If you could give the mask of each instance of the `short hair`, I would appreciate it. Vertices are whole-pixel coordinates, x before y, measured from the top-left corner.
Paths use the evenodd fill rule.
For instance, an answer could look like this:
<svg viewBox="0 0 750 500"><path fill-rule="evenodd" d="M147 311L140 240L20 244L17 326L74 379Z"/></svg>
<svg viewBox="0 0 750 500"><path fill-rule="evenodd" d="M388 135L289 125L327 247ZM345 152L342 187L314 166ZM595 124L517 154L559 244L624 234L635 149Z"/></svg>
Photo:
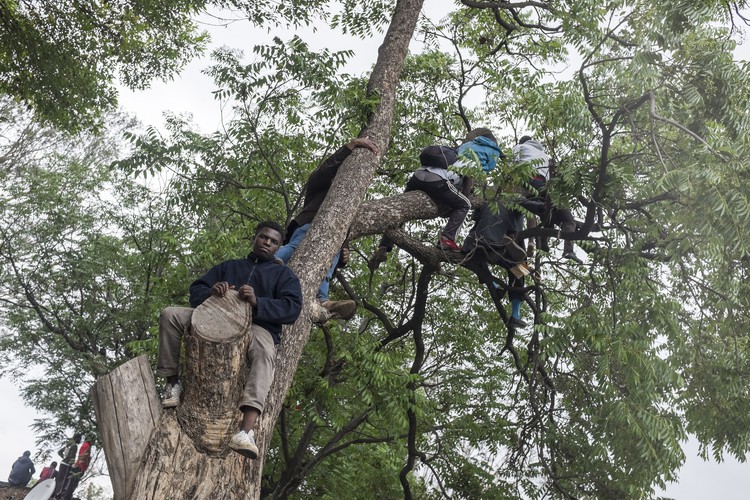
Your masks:
<svg viewBox="0 0 750 500"><path fill-rule="evenodd" d="M255 230L256 235L261 229L265 228L269 228L274 230L280 233L283 241L284 237L284 231L282 227L276 222L272 221L263 221L258 224Z"/></svg>
<svg viewBox="0 0 750 500"><path fill-rule="evenodd" d="M73 436L73 440L77 442L76 443L80 442L81 438L82 438L82 434L80 433L75 433Z"/></svg>
<svg viewBox="0 0 750 500"><path fill-rule="evenodd" d="M30 456L31 452L27 450L28 451L24 451L23 455L26 456Z"/></svg>
<svg viewBox="0 0 750 500"><path fill-rule="evenodd" d="M520 138L518 143L521 144L522 144L530 140L532 140L532 137L527 135L525 135Z"/></svg>
<svg viewBox="0 0 750 500"><path fill-rule="evenodd" d="M493 133L489 128L481 127L472 129L466 136L465 142L468 142L478 137L482 136L492 140L493 142L497 143L497 139Z"/></svg>
<svg viewBox="0 0 750 500"><path fill-rule="evenodd" d="M59 464L55 461L53 461L51 464L52 467L54 468Z"/></svg>

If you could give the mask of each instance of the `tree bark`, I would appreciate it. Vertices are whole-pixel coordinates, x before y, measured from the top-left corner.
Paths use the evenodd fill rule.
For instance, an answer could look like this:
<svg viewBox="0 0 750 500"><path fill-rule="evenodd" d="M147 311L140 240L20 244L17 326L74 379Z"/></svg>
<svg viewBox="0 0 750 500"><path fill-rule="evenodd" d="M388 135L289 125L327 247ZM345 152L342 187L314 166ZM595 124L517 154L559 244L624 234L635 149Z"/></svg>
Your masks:
<svg viewBox="0 0 750 500"><path fill-rule="evenodd" d="M238 339L202 339L186 334L186 356L185 401L176 411L166 410L155 430L144 453L132 492L128 498L135 500L169 498L194 499L248 499L260 497L262 468L275 423L296 371L297 364L310 333L310 307L316 291L335 254L340 248L358 211L380 160L368 151L357 150L342 165L325 201L290 264L299 277L306 300L303 313L294 325L285 329L281 346L277 354L276 373L264 410L256 426L256 437L260 452L259 458L253 462L227 449L226 445L239 421L237 403L245 378L241 373L246 367L244 355L249 337L243 337L245 349L227 349ZM398 84L403 64L424 0L398 0L393 16L368 85L368 93L379 97L379 103L362 135L370 136L384 152L390 137ZM100 427L106 427L109 422L100 422Z"/></svg>
<svg viewBox="0 0 750 500"><path fill-rule="evenodd" d="M290 266L300 278L305 304L303 313L295 324L284 330L282 343L277 356L276 373L266 404L268 409L261 415L257 426L260 454L256 466L262 471L263 461L281 406L290 387L301 355L310 335L310 307L316 296L316 291L335 255L339 250L355 218L376 170L379 158L367 151L359 149L355 151L341 166L330 190L309 231L290 262ZM396 92L402 69L424 0L399 0L396 5L390 26L379 51L378 59L368 84L368 94L379 96L379 103L362 135L374 140L383 153L390 138L396 99ZM257 483L254 498L259 497L261 485Z"/></svg>
<svg viewBox="0 0 750 500"><path fill-rule="evenodd" d="M155 387L153 374L146 355L142 355L123 364L110 373L99 378L91 391L92 399L113 488L114 498L121 499L129 498L143 453L153 430L158 423L161 416L162 409Z"/></svg>
<svg viewBox="0 0 750 500"><path fill-rule="evenodd" d="M193 312L192 327L183 337L185 347L184 400L175 410L165 410L160 418L148 420L143 402L138 400L141 393L147 393L151 414L158 416L161 409L150 368L147 363L142 383L132 384L131 369L125 368L130 362L97 381L94 394L102 392L110 385L114 387L115 398L97 397L97 418L102 435L113 435L112 439L105 439L105 453L110 467L115 498L141 500L172 498L189 499L247 499L252 484L259 481L258 473L248 460L227 448L228 440L239 428L241 413L237 406L248 372L247 349L252 337L250 305L231 289L223 298L211 296ZM148 444L130 444L132 438L151 434ZM117 453L118 444L129 453Z"/></svg>

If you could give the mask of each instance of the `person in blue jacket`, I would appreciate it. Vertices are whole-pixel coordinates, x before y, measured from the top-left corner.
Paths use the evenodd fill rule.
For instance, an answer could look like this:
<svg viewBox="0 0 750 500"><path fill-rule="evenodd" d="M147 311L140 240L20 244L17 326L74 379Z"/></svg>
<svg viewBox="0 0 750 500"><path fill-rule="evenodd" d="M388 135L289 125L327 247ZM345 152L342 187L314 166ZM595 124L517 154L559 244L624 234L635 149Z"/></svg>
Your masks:
<svg viewBox="0 0 750 500"><path fill-rule="evenodd" d="M20 486L26 486L29 482L35 472L35 468L30 456L30 451L25 451L13 464L8 480L11 485Z"/></svg>
<svg viewBox="0 0 750 500"><path fill-rule="evenodd" d="M229 444L230 448L250 458L257 458L258 449L255 443L253 427L262 411L274 374L276 345L280 343L281 325L294 323L300 314L302 306L302 296L300 282L292 270L273 257L283 240L283 231L276 222L262 222L257 226L253 240L253 251L244 259L228 260L213 267L202 277L190 285L190 307L168 307L161 312L159 324L159 350L156 375L167 378L167 388L162 405L165 409L179 406L182 389L179 381L178 368L182 334L190 325L194 308L200 305L211 295L222 297L231 289L238 290L240 299L249 302L252 307L252 323L253 338L248 349L248 359L252 363L239 405L243 415L240 431L233 436Z"/></svg>
<svg viewBox="0 0 750 500"><path fill-rule="evenodd" d="M496 168L497 160L504 157L492 131L486 128L474 128L467 136L464 143L456 149L446 146L435 145L424 148L420 155L420 166L408 181L405 192L417 190L423 191L439 206L445 210L448 220L439 237L438 245L442 250L462 251L455 240L471 208L471 203L468 197L471 192L474 182L470 176L460 174L461 169L479 164L486 174ZM394 243L384 236L368 265L373 270L387 259L387 253L391 251Z"/></svg>

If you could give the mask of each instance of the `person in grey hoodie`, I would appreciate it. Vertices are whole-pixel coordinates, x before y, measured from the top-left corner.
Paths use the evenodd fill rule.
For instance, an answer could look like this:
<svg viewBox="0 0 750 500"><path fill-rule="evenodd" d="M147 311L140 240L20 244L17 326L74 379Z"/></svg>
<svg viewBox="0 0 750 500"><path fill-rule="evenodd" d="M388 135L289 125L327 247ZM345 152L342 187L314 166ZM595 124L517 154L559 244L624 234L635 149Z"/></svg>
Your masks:
<svg viewBox="0 0 750 500"><path fill-rule="evenodd" d="M541 143L528 136L523 136L513 149L514 161L518 163L526 162L533 166L536 172L529 183L537 192L540 199L544 202L537 211L532 210L540 219L543 226L551 227L553 225L558 225L562 232L575 232L576 224L570 209L556 207L550 202L546 189L546 184L550 177L550 159ZM563 257L576 262L581 263L574 250L574 245L571 240L565 239Z"/></svg>
<svg viewBox="0 0 750 500"><path fill-rule="evenodd" d="M35 472L35 468L30 456L30 451L26 451L17 459L12 466L11 472L7 481L12 485L21 486L26 486L29 482Z"/></svg>

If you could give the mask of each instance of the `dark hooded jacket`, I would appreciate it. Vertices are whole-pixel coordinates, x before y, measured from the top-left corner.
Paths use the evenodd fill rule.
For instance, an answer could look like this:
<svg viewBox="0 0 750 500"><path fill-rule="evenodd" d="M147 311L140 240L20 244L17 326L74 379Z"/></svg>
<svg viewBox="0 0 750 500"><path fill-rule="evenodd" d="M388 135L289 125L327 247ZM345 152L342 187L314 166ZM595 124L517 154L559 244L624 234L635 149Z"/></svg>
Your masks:
<svg viewBox="0 0 750 500"><path fill-rule="evenodd" d="M301 312L302 302L301 286L297 277L291 269L284 265L276 263L273 258L264 259L251 252L245 259L231 260L223 262L213 267L202 277L190 285L190 306L196 307L205 301L210 295L211 288L215 283L224 281L238 289L247 283L253 287L257 300L257 305L252 309L253 323L266 329L273 337L275 343L279 344L282 325L294 323Z"/></svg>
<svg viewBox="0 0 750 500"><path fill-rule="evenodd" d="M35 468L29 456L24 454L16 460L12 466L11 472L8 479L8 482L14 485L24 486L28 483L35 472Z"/></svg>

